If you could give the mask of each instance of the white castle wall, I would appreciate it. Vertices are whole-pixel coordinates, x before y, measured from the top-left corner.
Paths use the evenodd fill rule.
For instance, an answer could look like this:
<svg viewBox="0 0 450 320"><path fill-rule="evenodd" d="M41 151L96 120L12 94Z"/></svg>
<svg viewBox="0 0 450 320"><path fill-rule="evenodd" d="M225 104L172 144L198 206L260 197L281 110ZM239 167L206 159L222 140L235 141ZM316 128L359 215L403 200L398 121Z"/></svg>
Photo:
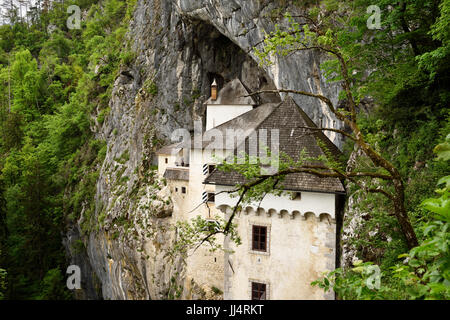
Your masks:
<svg viewBox="0 0 450 320"><path fill-rule="evenodd" d="M258 206L267 211L272 210L277 211L275 212L288 211L286 213L293 216L298 215L304 216L306 212L312 212L318 217L320 214L325 213L329 215L333 219L335 219L335 194L312 192L301 192L301 199L297 200L291 200L288 195L277 196L272 194L267 194L264 198L261 203L253 203L247 206L250 209L256 210ZM230 194L223 191L232 190L232 187L226 186L216 186L216 193L220 193L216 197L216 206L225 205L230 207L234 207L238 200L238 197L230 198Z"/></svg>
<svg viewBox="0 0 450 320"><path fill-rule="evenodd" d="M192 279L207 292L211 292L212 286L224 291L224 299L251 299L251 281L266 283L268 287L268 299L333 299L333 295L323 293L322 289L310 287L310 283L318 278L322 272L335 269L335 237L336 233L335 216L335 195L315 192L301 192L301 200L291 200L288 194L280 196L268 194L260 204L260 210L256 203L244 207L243 211L236 216L234 223L238 223L238 233L243 243L237 247L221 236L217 236L218 243L224 243L224 247L233 250L232 254L222 251L210 252L207 243L188 255L186 269L185 288L190 289ZM226 191L233 190L231 186L218 186L202 184L206 176L203 172L203 164L215 163L209 152L193 149L190 155L189 182L173 180L168 181L173 194L174 206L174 217L176 221L181 220L188 221L200 214L204 218L224 217L229 215L238 198L230 196ZM253 252L250 247L252 238L251 229L254 224L268 226L268 253ZM209 203L209 209L202 201L203 191L216 192L215 203ZM159 161L162 171L176 160L170 158L167 166L164 161L165 155L159 155ZM180 194L181 186L187 186L187 194ZM180 189L174 194L175 185Z"/></svg>
<svg viewBox="0 0 450 320"><path fill-rule="evenodd" d="M167 167L173 167L175 166L176 156L174 155L164 155L162 154L158 156L158 175L159 173L160 177L163 177L165 170L166 172ZM166 165L165 161L166 157L168 159L168 163Z"/></svg>
<svg viewBox="0 0 450 320"><path fill-rule="evenodd" d="M322 289L310 286L311 282L318 279L323 272L335 269L336 226L335 221L335 195L331 194L308 192L302 192L300 200L292 200L286 196L267 195L260 205L260 209L256 210L258 204L244 205L243 210L235 217L238 233L241 238L242 243L239 247L227 240L227 248L235 252L225 255L225 284L224 299L251 299L251 281L266 283L267 287L267 299L334 299L333 294L324 294ZM253 225L266 226L268 231L268 252L260 252L251 250ZM237 197L231 198L227 192L216 195L216 206L230 215L237 201ZM216 192L231 190L230 187L216 186Z"/></svg>
<svg viewBox="0 0 450 320"><path fill-rule="evenodd" d="M181 208L184 221L189 221L199 215L206 219L218 216L223 217L223 213L214 206L214 204L209 204L209 208L204 204L202 204L202 194L204 191L215 192L214 186L204 185L203 182L206 177L203 173L203 163L213 163L209 153L204 153L198 149L192 149L190 154L189 181L187 197L184 203L184 208ZM185 287L189 288L191 280L192 279L207 292L211 292L212 286L224 291L224 256L223 251L219 250L211 253L209 244L204 244L195 251L191 252L186 261L186 270ZM223 235L217 235L217 243L221 244L224 240Z"/></svg>
<svg viewBox="0 0 450 320"><path fill-rule="evenodd" d="M326 218L319 220L312 214L308 214L306 220L297 218L291 219L286 215L279 216L262 214L259 215L240 213L234 222L238 225L238 232L241 238L242 243L239 247L230 242L228 248L235 252L225 256L225 284L224 299L251 299L251 281L266 283L267 289L267 299L334 299L333 294L324 294L322 289L310 286L311 282L319 278L323 272L333 270L335 266L335 236L336 226L331 220ZM261 225L268 227L268 252L251 251L252 231L252 225Z"/></svg>
<svg viewBox="0 0 450 320"><path fill-rule="evenodd" d="M253 109L253 106L249 105L207 105L207 115L206 130L210 129L239 116Z"/></svg>

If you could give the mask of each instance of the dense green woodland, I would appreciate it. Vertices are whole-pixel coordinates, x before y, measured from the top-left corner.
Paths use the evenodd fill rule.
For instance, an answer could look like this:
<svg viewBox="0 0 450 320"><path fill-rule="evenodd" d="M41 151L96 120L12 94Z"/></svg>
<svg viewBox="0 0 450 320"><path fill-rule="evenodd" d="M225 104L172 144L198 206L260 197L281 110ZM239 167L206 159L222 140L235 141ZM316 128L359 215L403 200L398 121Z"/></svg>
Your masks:
<svg viewBox="0 0 450 320"><path fill-rule="evenodd" d="M0 299L69 299L73 296L65 287L66 259L62 239L67 223L78 219L83 206L87 217L93 213L95 186L100 166L106 153L106 142L94 140L90 127L102 124L109 110L108 104L113 84L121 65L134 63L135 54L130 51L126 33L137 0L80 0L54 4L51 9L43 9L33 23L27 23L13 10L8 12L11 22L0 27ZM295 5L305 6L313 16L321 10L347 26L345 30L330 25L328 36L334 37L352 68L353 83L361 98L369 97L376 107L370 114L359 112L358 123L369 143L398 168L406 187L405 204L420 245L409 252L388 202L370 193L357 205L370 213L359 235L351 240L363 262L359 262L351 269L339 269L317 281L316 285L326 288L333 287L340 299L450 299L450 293L450 224L449 176L450 144L450 107L450 0L389 1L381 0L329 1L293 1ZM68 30L66 8L71 4L77 4L87 15L79 30ZM374 3L382 9L382 30L368 30L366 8ZM380 289L370 289L365 284L367 268L372 264L380 265L383 275ZM95 224L88 218L82 228L85 234L96 231ZM353 147L350 142L345 149L347 159ZM279 0L281 17L286 2ZM368 235L375 227L380 231L374 236Z"/></svg>

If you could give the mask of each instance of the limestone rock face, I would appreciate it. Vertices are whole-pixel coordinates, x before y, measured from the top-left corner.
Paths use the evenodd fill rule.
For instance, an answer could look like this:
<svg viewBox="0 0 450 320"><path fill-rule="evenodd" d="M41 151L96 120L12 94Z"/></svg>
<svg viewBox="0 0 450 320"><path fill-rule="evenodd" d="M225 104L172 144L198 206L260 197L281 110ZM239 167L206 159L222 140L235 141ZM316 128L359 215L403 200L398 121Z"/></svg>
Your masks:
<svg viewBox="0 0 450 320"><path fill-rule="evenodd" d="M193 130L193 121L205 117L204 101L209 98L210 84L215 77L220 89L226 82L239 78L249 91L271 88L284 88L316 92L330 97L333 103L338 103L338 87L326 83L319 69L322 57L316 52L305 52L274 60L272 65L260 67L252 48L263 40L264 33L274 29L273 11L279 7L278 1L256 0L138 0L128 35L131 48L136 54L135 61L122 68L116 80L109 105L110 111L96 133L97 137L106 140L108 149L97 183L96 206L90 233L81 238L86 248L85 256L72 254L72 262L87 270L87 282L95 278L101 285L101 297L105 299L139 299L204 298L210 295L184 279L182 258L169 254L175 237L173 207L169 193L163 181L158 180L152 166L156 164L154 151L170 141L171 133L178 128ZM319 125L340 128L340 124L317 99L295 95L296 103ZM259 95L257 103L276 102L281 98L274 95ZM94 299L99 296L90 284L82 297ZM80 227L75 225L66 240L77 239ZM341 139L330 133L329 138L341 147ZM296 14L300 8L289 7L285 10Z"/></svg>

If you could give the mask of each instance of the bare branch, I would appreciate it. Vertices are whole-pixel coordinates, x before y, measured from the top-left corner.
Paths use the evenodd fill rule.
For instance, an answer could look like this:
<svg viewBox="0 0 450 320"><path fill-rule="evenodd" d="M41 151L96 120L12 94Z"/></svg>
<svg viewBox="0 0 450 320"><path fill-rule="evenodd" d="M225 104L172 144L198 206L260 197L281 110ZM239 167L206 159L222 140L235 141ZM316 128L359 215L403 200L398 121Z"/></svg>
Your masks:
<svg viewBox="0 0 450 320"><path fill-rule="evenodd" d="M318 128L310 127L300 126L296 128L298 128L310 130L321 131L329 131L338 133L343 135L354 141L357 139L350 134L342 130L331 128Z"/></svg>
<svg viewBox="0 0 450 320"><path fill-rule="evenodd" d="M333 104L330 99L322 95L309 92L305 91L289 89L277 89L273 90L261 90L250 93L248 95L240 96L243 97L253 96L255 95L265 93L289 93L298 94L311 97L317 98L322 101L327 105L331 112L335 114L341 121L348 121L344 115L335 109L334 105Z"/></svg>
<svg viewBox="0 0 450 320"><path fill-rule="evenodd" d="M348 178L349 180L350 181L355 184L362 190L364 190L369 193L378 193L382 194L392 201L394 201L394 197L392 195L385 191L379 188L369 188L363 185L354 179L352 178Z"/></svg>

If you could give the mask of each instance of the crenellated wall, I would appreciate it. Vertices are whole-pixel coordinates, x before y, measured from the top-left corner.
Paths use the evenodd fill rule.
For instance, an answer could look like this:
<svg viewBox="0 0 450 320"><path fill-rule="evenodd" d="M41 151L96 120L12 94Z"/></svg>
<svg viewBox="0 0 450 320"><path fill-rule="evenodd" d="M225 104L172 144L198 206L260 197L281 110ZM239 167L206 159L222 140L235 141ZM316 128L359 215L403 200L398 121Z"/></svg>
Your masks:
<svg viewBox="0 0 450 320"><path fill-rule="evenodd" d="M330 292L325 294L322 289L309 285L314 281L324 272L333 270L335 266L336 242L336 224L329 213L316 214L312 212L306 212L302 214L289 214L286 210L262 209L256 211L251 207L245 207L236 217L234 221L237 225L237 230L242 242L239 247L226 239L224 299L251 299L251 281L266 284L267 299L334 299L334 295ZM267 252L252 251L252 225L267 227ZM222 205L218 207L229 216L232 210L228 205Z"/></svg>
<svg viewBox="0 0 450 320"><path fill-rule="evenodd" d="M286 215L293 219L299 215L304 220L307 213L312 213L318 218L323 214L328 216L334 221L336 217L336 212L335 203L336 195L331 193L307 192L301 192L301 198L299 199L292 200L287 192L281 196L279 196L272 194L267 194L260 203L251 203L245 207L244 212L257 212L261 214L265 214L269 216L274 215ZM238 197L231 197L226 191L232 190L232 188L225 186L216 186L216 191L218 194L216 197L216 206L221 207L234 207L237 201Z"/></svg>

